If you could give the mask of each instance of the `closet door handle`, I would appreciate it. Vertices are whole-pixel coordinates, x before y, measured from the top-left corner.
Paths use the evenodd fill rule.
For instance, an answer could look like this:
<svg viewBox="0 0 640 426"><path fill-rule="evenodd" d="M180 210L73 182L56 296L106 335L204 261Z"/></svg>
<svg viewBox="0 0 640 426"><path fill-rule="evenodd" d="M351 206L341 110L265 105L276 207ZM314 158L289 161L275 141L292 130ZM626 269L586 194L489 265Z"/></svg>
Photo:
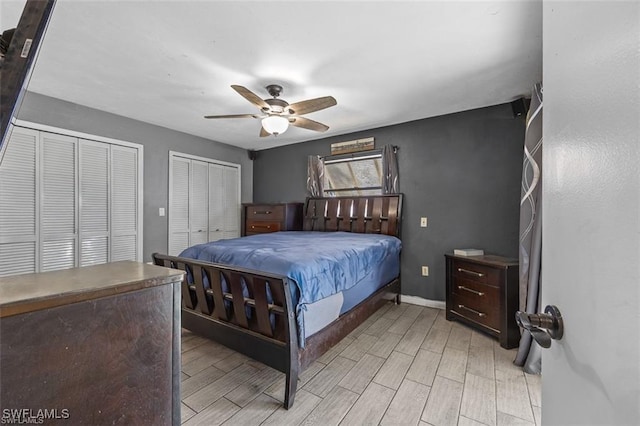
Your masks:
<svg viewBox="0 0 640 426"><path fill-rule="evenodd" d="M482 273L480 273L462 268L457 268L458 272L461 272L473 275L478 277L482 277L485 275Z"/></svg>
<svg viewBox="0 0 640 426"><path fill-rule="evenodd" d="M464 286L458 286L458 289L467 291L477 295L478 296L484 296L485 293L483 292L478 291L468 288Z"/></svg>

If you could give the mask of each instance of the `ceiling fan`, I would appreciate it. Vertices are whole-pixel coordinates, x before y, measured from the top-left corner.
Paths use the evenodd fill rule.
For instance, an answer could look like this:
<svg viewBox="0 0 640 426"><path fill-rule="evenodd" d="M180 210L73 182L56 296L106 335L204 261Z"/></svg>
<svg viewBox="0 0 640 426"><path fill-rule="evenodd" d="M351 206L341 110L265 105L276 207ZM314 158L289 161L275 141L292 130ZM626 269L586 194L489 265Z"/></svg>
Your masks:
<svg viewBox="0 0 640 426"><path fill-rule="evenodd" d="M337 105L336 100L331 96L322 97L298 102L291 104L279 98L282 91L282 86L273 84L266 86L266 90L273 98L263 99L245 87L237 85L230 86L238 93L261 110L261 114L242 114L206 116L203 118L212 119L235 118L254 118L263 120L260 132L260 137L265 137L271 134L276 136L285 132L290 125L315 131L324 132L330 128L326 125L301 116L303 115Z"/></svg>

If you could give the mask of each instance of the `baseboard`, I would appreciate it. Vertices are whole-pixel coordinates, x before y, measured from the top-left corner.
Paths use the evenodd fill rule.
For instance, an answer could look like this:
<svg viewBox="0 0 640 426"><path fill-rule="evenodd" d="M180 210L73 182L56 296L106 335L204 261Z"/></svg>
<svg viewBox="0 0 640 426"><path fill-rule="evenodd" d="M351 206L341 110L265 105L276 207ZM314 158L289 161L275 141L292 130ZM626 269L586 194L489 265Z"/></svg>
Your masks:
<svg viewBox="0 0 640 426"><path fill-rule="evenodd" d="M405 295L401 295L401 303L405 303L434 308L441 309L446 309L446 303L443 301L439 301L431 300L416 296Z"/></svg>

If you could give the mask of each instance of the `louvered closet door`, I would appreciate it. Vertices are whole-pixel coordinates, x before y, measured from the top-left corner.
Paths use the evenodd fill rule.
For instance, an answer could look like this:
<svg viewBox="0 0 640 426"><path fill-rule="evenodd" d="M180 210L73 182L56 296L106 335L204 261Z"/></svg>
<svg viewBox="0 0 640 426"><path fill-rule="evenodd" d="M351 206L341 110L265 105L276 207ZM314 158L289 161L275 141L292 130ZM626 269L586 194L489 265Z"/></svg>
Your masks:
<svg viewBox="0 0 640 426"><path fill-rule="evenodd" d="M224 239L240 237L240 211L239 188L239 172L237 168L227 167L223 167L223 174L224 200Z"/></svg>
<svg viewBox="0 0 640 426"><path fill-rule="evenodd" d="M190 160L173 156L171 162L170 185L169 224L169 254L176 255L189 246L189 188Z"/></svg>
<svg viewBox="0 0 640 426"><path fill-rule="evenodd" d="M191 163L190 198L189 219L190 235L189 246L207 242L208 238L208 210L209 206L208 197L208 171L209 167L208 163L200 161L192 160Z"/></svg>
<svg viewBox="0 0 640 426"><path fill-rule="evenodd" d="M37 258L37 201L36 197L37 179L37 156L39 132L31 130L14 128L8 143L0 169L0 276L36 272Z"/></svg>
<svg viewBox="0 0 640 426"><path fill-rule="evenodd" d="M138 150L130 147L111 145L111 254L111 261L128 260L137 261L141 260L138 237L139 227L138 218L139 214L138 207Z"/></svg>
<svg viewBox="0 0 640 426"><path fill-rule="evenodd" d="M77 211L76 207L77 191L77 173L76 168L77 142L76 138L49 133L41 132L40 136L41 162L41 213L40 272L70 268L75 266L77 262Z"/></svg>
<svg viewBox="0 0 640 426"><path fill-rule="evenodd" d="M223 169L225 167L215 164L209 164L209 183L208 187L209 191L209 241L214 241L226 238L225 237L225 224L224 217L225 205Z"/></svg>
<svg viewBox="0 0 640 426"><path fill-rule="evenodd" d="M107 263L109 259L109 144L85 140L79 140L79 165L80 179L79 183L80 197L80 253L79 266Z"/></svg>

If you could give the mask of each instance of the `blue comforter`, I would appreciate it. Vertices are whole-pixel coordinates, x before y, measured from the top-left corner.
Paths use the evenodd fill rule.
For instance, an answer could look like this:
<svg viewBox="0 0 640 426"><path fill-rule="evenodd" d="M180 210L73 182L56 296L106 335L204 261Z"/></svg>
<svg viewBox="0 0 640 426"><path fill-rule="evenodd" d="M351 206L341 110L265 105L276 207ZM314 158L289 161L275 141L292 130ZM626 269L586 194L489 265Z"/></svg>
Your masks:
<svg viewBox="0 0 640 426"><path fill-rule="evenodd" d="M374 234L363 234L344 232L321 232L290 231L271 233L218 241L193 246L183 251L180 256L211 262L248 268L287 276L296 283L299 294L294 296L294 304L308 304L352 287L364 279L372 266L378 264L388 256L394 256L399 259L401 241L396 237ZM398 270L395 276L399 275L399 261Z"/></svg>

